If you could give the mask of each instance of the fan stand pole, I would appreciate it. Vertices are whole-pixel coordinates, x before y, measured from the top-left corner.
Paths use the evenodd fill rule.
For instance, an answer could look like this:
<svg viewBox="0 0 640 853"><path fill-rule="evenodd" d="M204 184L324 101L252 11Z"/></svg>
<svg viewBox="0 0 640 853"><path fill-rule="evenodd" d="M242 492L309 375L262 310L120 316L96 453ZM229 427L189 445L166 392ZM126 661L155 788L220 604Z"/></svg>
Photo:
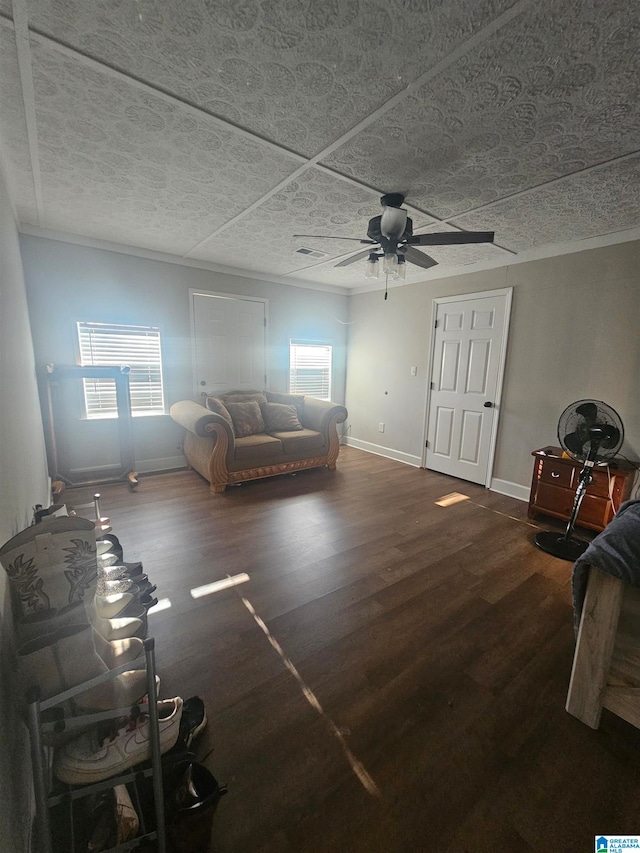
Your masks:
<svg viewBox="0 0 640 853"><path fill-rule="evenodd" d="M588 542L571 538L580 507L588 487L593 479L592 475L593 461L587 460L579 475L579 482L574 499L571 515L564 534L560 535L553 531L548 531L537 533L534 540L537 547L544 551L562 559L574 562L582 555L588 546Z"/></svg>

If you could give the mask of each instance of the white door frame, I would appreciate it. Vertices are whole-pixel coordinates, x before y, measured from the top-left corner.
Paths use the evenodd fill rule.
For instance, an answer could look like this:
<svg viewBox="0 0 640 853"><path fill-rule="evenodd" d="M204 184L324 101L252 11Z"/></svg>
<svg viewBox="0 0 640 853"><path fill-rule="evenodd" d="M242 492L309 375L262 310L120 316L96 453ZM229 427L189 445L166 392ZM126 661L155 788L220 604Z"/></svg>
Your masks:
<svg viewBox="0 0 640 853"><path fill-rule="evenodd" d="M499 419L508 341L513 288L509 287L493 290L439 297L432 299L431 328L431 335L427 374L426 405L423 431L421 467L426 469L427 441L429 414L431 399L431 387L432 375L435 353L435 321L438 305L488 297L505 296L504 334L501 346L494 404L497 414L493 420L490 442L485 487L490 488L492 478Z"/></svg>
<svg viewBox="0 0 640 853"><path fill-rule="evenodd" d="M264 337L265 377L265 389L269 388L269 370L268 357L269 349L267 345L269 325L269 302L268 298L241 295L237 294L189 288L190 332L191 342L192 384L194 391L194 399L199 400L198 381L196 362L195 324L194 301L194 296L219 297L231 299L264 303L265 320Z"/></svg>

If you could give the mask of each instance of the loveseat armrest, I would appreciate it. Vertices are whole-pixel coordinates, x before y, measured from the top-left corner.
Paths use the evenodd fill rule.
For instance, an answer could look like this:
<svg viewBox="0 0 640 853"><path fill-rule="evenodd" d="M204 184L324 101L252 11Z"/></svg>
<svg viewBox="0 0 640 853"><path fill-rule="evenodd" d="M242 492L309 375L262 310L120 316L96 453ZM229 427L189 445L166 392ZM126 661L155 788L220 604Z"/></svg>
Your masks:
<svg viewBox="0 0 640 853"><path fill-rule="evenodd" d="M304 427L318 431L326 435L332 422L335 425L342 423L346 420L348 414L346 408L329 401L325 401L313 397L305 396L304 401L304 408L303 415L301 419Z"/></svg>
<svg viewBox="0 0 640 853"><path fill-rule="evenodd" d="M170 408L170 415L173 420L195 435L202 437L216 438L216 426L222 426L228 437L228 444L231 449L234 445L234 435L227 421L221 416L208 410L198 403L192 400L185 400L174 403Z"/></svg>

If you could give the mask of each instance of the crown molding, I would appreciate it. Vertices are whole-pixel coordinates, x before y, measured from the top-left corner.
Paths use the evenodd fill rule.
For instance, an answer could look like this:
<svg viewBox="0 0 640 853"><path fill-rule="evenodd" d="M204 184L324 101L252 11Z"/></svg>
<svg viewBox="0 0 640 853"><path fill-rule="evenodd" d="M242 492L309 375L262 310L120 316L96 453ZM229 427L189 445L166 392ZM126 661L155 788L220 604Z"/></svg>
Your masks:
<svg viewBox="0 0 640 853"><path fill-rule="evenodd" d="M365 284L351 288L325 283L307 281L295 278L288 274L280 276L232 267L205 261L181 257L152 250L85 237L28 225L18 225L18 233L117 253L224 274L256 281L261 281L347 296L386 289L384 279L369 281ZM506 256L471 264L440 268L425 273L424 278L419 281L409 282L388 281L388 288L411 286L455 276L467 275L483 271L615 245L640 240L640 227L632 228L580 240L534 248L518 254Z"/></svg>

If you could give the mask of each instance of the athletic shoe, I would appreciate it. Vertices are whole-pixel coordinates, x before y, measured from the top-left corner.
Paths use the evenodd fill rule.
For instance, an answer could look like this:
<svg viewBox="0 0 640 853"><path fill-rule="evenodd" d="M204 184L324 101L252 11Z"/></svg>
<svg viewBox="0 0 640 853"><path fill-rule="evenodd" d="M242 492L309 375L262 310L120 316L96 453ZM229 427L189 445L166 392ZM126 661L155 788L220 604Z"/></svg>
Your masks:
<svg viewBox="0 0 640 853"><path fill-rule="evenodd" d="M94 729L67 743L58 749L54 761L54 772L58 779L69 784L87 784L102 781L122 772L136 764L151 759L151 747L149 739L149 716L141 712L138 716L129 718L110 734L104 734L104 729ZM175 745L179 734L183 703L181 698L177 697L172 699L157 701L161 753L165 753Z"/></svg>
<svg viewBox="0 0 640 853"><path fill-rule="evenodd" d="M200 734L207 724L207 718L203 700L199 697L195 696L184 701L180 726L180 737L184 742L185 746L189 749L193 740Z"/></svg>

